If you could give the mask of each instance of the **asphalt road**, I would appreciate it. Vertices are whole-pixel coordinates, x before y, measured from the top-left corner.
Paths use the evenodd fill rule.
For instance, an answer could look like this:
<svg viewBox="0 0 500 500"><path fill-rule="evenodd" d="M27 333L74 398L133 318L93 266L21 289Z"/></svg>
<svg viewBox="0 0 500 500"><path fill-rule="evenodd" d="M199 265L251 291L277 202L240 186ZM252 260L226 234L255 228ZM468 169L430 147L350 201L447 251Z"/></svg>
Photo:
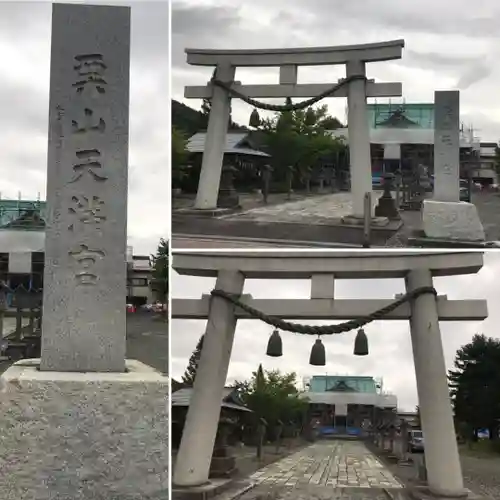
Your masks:
<svg viewBox="0 0 500 500"><path fill-rule="evenodd" d="M165 374L168 374L168 323L162 321L155 320L155 315L148 313L135 313L127 315L127 348L126 356L130 359L135 359L149 365ZM10 362L0 361L0 374L10 366Z"/></svg>
<svg viewBox="0 0 500 500"><path fill-rule="evenodd" d="M131 359L135 359L149 365L165 374L168 374L168 357L169 353L168 348L168 323L162 320L155 320L155 315L151 313L135 313L127 315L127 358Z"/></svg>

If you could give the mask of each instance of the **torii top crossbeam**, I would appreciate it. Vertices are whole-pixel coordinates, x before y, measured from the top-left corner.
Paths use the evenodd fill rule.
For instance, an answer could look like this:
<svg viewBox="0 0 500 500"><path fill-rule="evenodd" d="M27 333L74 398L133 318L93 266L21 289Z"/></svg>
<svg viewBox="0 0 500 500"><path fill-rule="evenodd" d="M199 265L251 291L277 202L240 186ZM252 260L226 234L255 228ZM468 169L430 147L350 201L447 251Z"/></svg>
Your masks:
<svg viewBox="0 0 500 500"><path fill-rule="evenodd" d="M286 319L340 320L367 316L374 311L386 306L394 300L384 299L335 299L334 282L338 279L366 279L405 278L412 273L422 271L429 274L431 282L434 277L473 274L479 272L483 265L482 253L462 252L444 252L414 253L409 252L384 252L376 253L340 252L333 254L329 252L237 252L173 253L173 268L181 275L209 277L233 276L236 283L238 274L244 279L311 279L311 299L254 299L249 295L241 295L242 301L271 316ZM445 297L438 297L438 318L443 321L482 320L488 316L486 300L449 300ZM198 299L172 299L172 318L203 319L208 318L210 307L210 297L205 295ZM404 304L386 316L386 320L402 320L411 318L410 305ZM246 313L238 308L235 312L237 318L252 318Z"/></svg>
<svg viewBox="0 0 500 500"><path fill-rule="evenodd" d="M228 50L206 49L194 49L186 48L187 63L191 65L208 66L216 66L220 64L228 64L243 67L266 67L288 65L314 66L319 65L332 65L345 64L350 61L374 62L401 59L404 46L404 40L400 39L385 42L366 44L320 47L265 49Z"/></svg>
<svg viewBox="0 0 500 500"><path fill-rule="evenodd" d="M216 277L220 270L240 271L247 279L307 279L317 274L332 274L338 279L363 279L404 278L410 270L429 269L435 277L478 273L483 265L483 254L478 252L382 252L373 253L347 252L276 252L260 252L232 252L174 253L173 268L181 275Z"/></svg>

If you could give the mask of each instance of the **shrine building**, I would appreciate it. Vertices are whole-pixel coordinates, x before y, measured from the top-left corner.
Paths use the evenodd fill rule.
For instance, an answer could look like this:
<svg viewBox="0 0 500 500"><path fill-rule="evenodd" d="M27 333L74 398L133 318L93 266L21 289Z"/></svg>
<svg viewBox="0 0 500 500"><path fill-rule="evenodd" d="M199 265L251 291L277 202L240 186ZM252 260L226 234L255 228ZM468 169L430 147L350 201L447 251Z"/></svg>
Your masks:
<svg viewBox="0 0 500 500"><path fill-rule="evenodd" d="M317 428L320 434L343 434L358 435L362 433L364 428L375 421L377 411L381 410L397 412L397 399L396 395L382 391L382 382L370 376L316 375L305 381L305 391L302 396L309 401L309 420L313 426Z"/></svg>

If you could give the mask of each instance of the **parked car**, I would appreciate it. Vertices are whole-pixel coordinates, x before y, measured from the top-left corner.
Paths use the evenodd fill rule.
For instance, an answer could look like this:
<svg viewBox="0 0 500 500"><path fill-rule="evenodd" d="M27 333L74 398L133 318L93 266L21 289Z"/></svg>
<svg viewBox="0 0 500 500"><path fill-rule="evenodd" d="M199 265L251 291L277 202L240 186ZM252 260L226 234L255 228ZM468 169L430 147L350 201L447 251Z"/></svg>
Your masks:
<svg viewBox="0 0 500 500"><path fill-rule="evenodd" d="M424 439L422 430L410 430L408 433L408 451L411 453L420 452L424 452Z"/></svg>
<svg viewBox="0 0 500 500"><path fill-rule="evenodd" d="M460 201L469 202L471 201L470 196L469 184L468 180L464 179L460 179L460 186L459 191Z"/></svg>
<svg viewBox="0 0 500 500"><path fill-rule="evenodd" d="M132 304L127 304L126 307L126 312L129 313L135 313L136 311L136 307Z"/></svg>
<svg viewBox="0 0 500 500"><path fill-rule="evenodd" d="M372 185L373 189L382 188L383 186L383 177L380 175L372 175Z"/></svg>
<svg viewBox="0 0 500 500"><path fill-rule="evenodd" d="M165 310L166 310L167 305L159 302L158 302L154 304L153 308L153 312L157 313L161 313Z"/></svg>

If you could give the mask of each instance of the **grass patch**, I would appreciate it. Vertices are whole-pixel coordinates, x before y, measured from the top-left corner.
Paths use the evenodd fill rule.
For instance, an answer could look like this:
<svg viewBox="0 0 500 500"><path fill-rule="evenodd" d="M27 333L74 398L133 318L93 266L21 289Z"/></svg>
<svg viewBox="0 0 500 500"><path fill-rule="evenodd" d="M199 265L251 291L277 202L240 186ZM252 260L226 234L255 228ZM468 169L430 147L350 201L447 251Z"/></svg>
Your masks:
<svg viewBox="0 0 500 500"><path fill-rule="evenodd" d="M479 456L485 457L494 455L495 456L500 457L500 441L480 440L477 442L469 442L459 446L460 452L466 455Z"/></svg>

